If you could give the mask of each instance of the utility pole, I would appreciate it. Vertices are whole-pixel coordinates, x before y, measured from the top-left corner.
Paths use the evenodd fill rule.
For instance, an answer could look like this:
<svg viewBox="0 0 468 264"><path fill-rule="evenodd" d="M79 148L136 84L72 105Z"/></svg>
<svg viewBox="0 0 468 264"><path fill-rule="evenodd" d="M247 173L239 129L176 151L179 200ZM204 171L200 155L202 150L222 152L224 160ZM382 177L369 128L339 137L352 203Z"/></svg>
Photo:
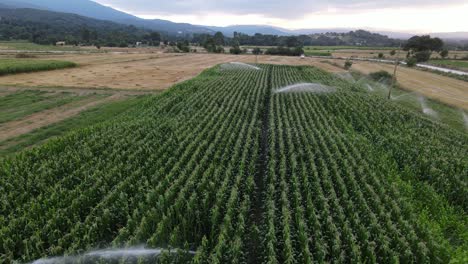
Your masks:
<svg viewBox="0 0 468 264"><path fill-rule="evenodd" d="M396 83L397 79L397 70L399 63L399 56L401 48L401 43L400 43L398 51L396 55L394 71L391 86L389 87L388 100L392 99L391 98L391 96L392 90Z"/></svg>

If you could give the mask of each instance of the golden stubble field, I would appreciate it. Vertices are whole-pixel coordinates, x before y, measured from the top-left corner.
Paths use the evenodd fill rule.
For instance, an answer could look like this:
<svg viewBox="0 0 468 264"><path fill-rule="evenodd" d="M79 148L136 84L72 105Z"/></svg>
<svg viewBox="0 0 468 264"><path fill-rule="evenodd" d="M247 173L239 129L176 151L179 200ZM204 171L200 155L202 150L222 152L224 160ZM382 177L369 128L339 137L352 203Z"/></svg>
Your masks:
<svg viewBox="0 0 468 264"><path fill-rule="evenodd" d="M104 53L98 54L48 55L39 57L41 59L56 59L72 61L80 64L77 68L35 73L22 74L0 77L0 85L28 86L41 87L70 87L101 88L151 90L160 90L168 88L174 84L194 77L204 70L221 63L234 62L244 62L251 63L255 62L255 57L248 55L234 56L236 55L212 54L137 53ZM315 61L306 61L299 58L263 56L259 56L258 63L315 65L331 71L342 70L333 66Z"/></svg>

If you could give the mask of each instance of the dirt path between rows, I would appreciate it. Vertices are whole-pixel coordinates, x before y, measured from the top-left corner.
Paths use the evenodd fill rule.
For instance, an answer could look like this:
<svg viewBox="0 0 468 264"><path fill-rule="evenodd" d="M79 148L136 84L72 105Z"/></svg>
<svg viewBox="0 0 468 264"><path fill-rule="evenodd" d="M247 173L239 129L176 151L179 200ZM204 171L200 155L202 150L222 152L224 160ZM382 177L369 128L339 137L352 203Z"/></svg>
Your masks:
<svg viewBox="0 0 468 264"><path fill-rule="evenodd" d="M123 99L126 95L118 94L113 95L102 99L96 98L91 98L80 101L79 105L75 102L58 107L33 114L22 119L5 123L0 126L0 141L2 141L28 133L36 129L56 123L72 117L78 115L78 114L95 106L106 103Z"/></svg>

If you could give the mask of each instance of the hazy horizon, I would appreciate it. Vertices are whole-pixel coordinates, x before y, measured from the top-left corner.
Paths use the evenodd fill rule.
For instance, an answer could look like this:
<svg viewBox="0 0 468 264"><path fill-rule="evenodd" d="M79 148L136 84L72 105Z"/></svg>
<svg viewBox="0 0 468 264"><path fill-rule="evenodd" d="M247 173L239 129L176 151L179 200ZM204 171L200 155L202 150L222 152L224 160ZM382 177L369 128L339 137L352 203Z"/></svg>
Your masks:
<svg viewBox="0 0 468 264"><path fill-rule="evenodd" d="M456 22L455 17L464 17L468 12L468 2L457 0L447 0L442 4L436 0L395 1L383 0L377 1L357 0L343 1L345 0L316 1L312 4L308 1L297 1L293 4L276 0L270 1L262 0L253 2L244 0L223 0L219 1L207 0L201 0L187 1L183 0L165 1L135 0L131 2L123 0L93 0L99 3L131 14L142 18L153 19L164 19L172 21L211 26L250 25L266 25L290 29L355 28L413 33L457 32L468 31L468 25Z"/></svg>

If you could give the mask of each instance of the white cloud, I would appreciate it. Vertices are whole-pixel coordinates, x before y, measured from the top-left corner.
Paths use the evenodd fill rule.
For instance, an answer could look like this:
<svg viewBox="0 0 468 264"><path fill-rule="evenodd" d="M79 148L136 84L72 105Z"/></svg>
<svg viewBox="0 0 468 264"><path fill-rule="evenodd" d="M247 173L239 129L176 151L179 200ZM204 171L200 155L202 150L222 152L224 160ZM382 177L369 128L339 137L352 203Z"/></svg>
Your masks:
<svg viewBox="0 0 468 264"><path fill-rule="evenodd" d="M417 7L422 10L432 6L437 6L441 7L449 5L462 4L467 2L464 0L447 0L442 2L439 0L414 0L410 1L398 0L378 0L374 1L366 0L298 0L294 1L276 0L169 0L134 0L130 1L126 0L94 0L97 2L141 14L151 12L156 15L187 14L227 13L238 15L245 15L260 14L269 17L278 18L293 19L304 16L313 12L323 11L332 9L351 12L354 12L365 9L400 8Z"/></svg>
<svg viewBox="0 0 468 264"><path fill-rule="evenodd" d="M264 24L290 28L367 28L424 32L452 31L468 31L468 23L462 22L468 13L468 5L465 0L447 0L443 2L436 0L415 0L411 1L395 0L366 1L358 0L330 0L326 1L302 0L291 1L277 0L178 0L166 1L132 0L95 0L95 1L133 14L141 17L166 19L177 22L185 22L194 24L205 25L223 26L237 24Z"/></svg>

